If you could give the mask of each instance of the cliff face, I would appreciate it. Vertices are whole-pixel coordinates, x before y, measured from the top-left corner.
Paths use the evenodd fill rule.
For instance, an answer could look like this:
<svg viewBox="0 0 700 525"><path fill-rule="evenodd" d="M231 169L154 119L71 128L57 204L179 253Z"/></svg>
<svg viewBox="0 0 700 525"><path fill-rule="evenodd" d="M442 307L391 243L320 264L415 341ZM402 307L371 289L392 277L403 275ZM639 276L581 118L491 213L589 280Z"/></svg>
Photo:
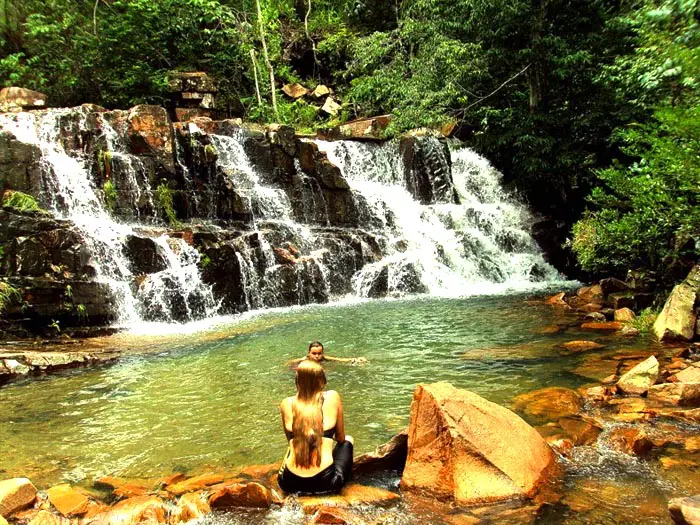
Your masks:
<svg viewBox="0 0 700 525"><path fill-rule="evenodd" d="M0 115L0 189L31 194L47 212L25 212L7 206L1 210L0 240L3 250L0 277L21 291L23 297L5 312L5 329L27 334L83 325L129 324L143 320L177 322L259 308L323 302L350 293L373 297L395 294L431 292L456 275L462 284L476 281L503 282L512 277L544 281L545 265L527 232L519 230L521 212L499 202L500 195L484 192L482 174L462 184L471 195L460 194L453 180L450 153L445 143L429 137L407 137L398 142L328 143L299 138L289 126L244 124L239 120L214 121L204 117L174 124L161 106L138 106L126 111L109 111L87 104L82 107ZM488 188L499 186L489 170ZM520 261L518 268L505 268L513 260Z"/></svg>
<svg viewBox="0 0 700 525"><path fill-rule="evenodd" d="M104 325L129 318L122 309L135 308L138 319L183 321L216 313L232 313L254 308L323 302L351 291L353 274L366 264L380 260L385 240L359 227L362 214L368 215L340 172L312 142L301 141L290 127L245 125L238 120L214 121L204 118L184 123L172 123L163 107L139 106L127 111L107 111L91 105L2 116L0 136L1 190L31 194L48 213L25 212L6 206L0 213L0 242L3 248L0 276L22 292L22 301L11 305L5 316L5 328L25 335L79 325ZM172 258L180 259L174 266L194 266L202 283L190 290L174 274ZM112 221L114 226L103 231L93 227L95 223ZM104 243L104 233L118 237L116 243ZM414 138L407 148L419 151Z"/></svg>

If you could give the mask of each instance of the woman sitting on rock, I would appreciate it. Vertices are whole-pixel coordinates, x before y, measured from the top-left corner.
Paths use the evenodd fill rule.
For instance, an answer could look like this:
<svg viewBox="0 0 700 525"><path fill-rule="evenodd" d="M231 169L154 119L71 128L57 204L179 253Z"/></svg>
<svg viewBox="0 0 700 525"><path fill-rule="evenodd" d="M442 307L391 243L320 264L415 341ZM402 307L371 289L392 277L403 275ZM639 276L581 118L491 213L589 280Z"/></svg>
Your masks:
<svg viewBox="0 0 700 525"><path fill-rule="evenodd" d="M296 371L297 394L282 401L280 408L284 430L289 442L289 447L279 473L278 484L285 492L311 494L338 492L348 480L351 474L353 457L353 441L350 435L345 435L342 403L339 394L335 391L322 391L326 385L326 376L320 364L311 360L305 360L300 363Z"/></svg>

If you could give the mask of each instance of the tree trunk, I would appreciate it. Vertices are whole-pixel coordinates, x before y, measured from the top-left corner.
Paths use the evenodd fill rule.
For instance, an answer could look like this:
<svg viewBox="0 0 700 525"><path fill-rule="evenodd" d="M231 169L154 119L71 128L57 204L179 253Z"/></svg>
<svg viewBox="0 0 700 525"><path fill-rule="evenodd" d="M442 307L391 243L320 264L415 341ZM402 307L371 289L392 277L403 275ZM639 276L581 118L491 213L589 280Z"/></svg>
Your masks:
<svg viewBox="0 0 700 525"><path fill-rule="evenodd" d="M532 0L533 20L531 38L531 52L532 56L531 65L527 73L529 92L529 109L532 114L547 107L547 73L545 52L542 48L542 38L544 30L546 11L548 0Z"/></svg>
<svg viewBox="0 0 700 525"><path fill-rule="evenodd" d="M261 8L260 5L260 0L255 0L257 12L259 33L263 50L264 61L269 74L271 90L271 99L274 113L276 118L279 118L279 116L276 99L276 92L274 70L269 58L264 32Z"/></svg>

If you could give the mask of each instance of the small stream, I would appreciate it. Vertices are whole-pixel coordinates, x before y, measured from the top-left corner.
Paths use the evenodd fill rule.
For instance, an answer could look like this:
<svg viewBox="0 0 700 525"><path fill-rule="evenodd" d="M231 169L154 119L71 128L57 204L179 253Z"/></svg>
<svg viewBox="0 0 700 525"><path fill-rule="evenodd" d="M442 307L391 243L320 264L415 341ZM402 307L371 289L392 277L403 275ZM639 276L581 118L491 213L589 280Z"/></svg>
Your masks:
<svg viewBox="0 0 700 525"><path fill-rule="evenodd" d="M344 400L347 430L356 438L356 454L370 451L407 426L412 392L417 383L445 380L506 406L520 393L550 386L575 388L595 382L600 362L590 356L650 348L654 343L643 338L625 338L579 330L575 317L518 294L462 298L425 298L361 302L266 311L237 318L221 318L191 334L151 335L141 332L120 334L100 341L101 346L118 346L134 354L109 367L69 372L0 388L0 440L4 449L0 477L28 476L41 489L62 481L89 486L100 475L143 478L163 476L176 471L190 474L279 461L286 447L278 415L278 401L294 392L293 373L287 361L303 355L311 339L324 341L327 354L340 357L363 356L370 361L367 365L327 364L329 388L338 389ZM697 457L683 470L665 469L657 460L644 461L607 451L582 446L571 460L564 460L566 505L538 518L541 523L669 523L666 500L682 493L700 492ZM605 343L604 349L572 355L563 350L560 343L580 338ZM293 510L285 508L264 518L272 523L296 523ZM403 509L395 523L420 523L420 510ZM263 518L239 516L218 519L217 523L257 523ZM382 482L391 487L397 480L389 478Z"/></svg>

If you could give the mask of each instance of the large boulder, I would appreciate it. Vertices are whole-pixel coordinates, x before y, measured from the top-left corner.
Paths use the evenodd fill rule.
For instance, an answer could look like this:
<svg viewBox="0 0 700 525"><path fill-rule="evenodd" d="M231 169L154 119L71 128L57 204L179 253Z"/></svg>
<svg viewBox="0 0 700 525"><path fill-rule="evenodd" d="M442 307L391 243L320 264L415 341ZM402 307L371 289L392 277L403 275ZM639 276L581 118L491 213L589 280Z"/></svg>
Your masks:
<svg viewBox="0 0 700 525"><path fill-rule="evenodd" d="M24 508L32 504L37 496L37 490L28 478L14 478L0 481L0 516L4 517L8 517L15 512Z"/></svg>
<svg viewBox="0 0 700 525"><path fill-rule="evenodd" d="M696 316L694 308L700 286L700 265L696 265L691 271L685 281L675 286L653 326L654 333L661 340L692 340L695 332Z"/></svg>
<svg viewBox="0 0 700 525"><path fill-rule="evenodd" d="M656 357L652 356L631 369L621 377L617 384L618 387L623 393L641 395L647 392L651 386L655 384L659 375L659 363Z"/></svg>
<svg viewBox="0 0 700 525"><path fill-rule="evenodd" d="M412 403L408 442L408 456L401 483L403 489L430 493L440 499L452 500L459 505L477 504L533 495L539 484L545 480L549 469L554 464L555 454L539 434L516 414L469 391L457 389L449 383L420 384L415 390Z"/></svg>

